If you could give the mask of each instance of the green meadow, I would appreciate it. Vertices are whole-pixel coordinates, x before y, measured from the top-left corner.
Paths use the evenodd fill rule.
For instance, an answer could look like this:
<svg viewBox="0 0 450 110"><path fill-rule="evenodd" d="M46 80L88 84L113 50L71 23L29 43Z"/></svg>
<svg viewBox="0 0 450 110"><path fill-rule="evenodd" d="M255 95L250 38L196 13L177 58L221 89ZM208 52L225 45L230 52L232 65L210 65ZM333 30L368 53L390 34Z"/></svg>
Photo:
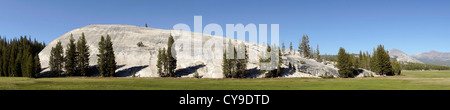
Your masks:
<svg viewBox="0 0 450 110"><path fill-rule="evenodd" d="M36 79L32 78L10 77L0 77L0 90L443 90L450 90L450 71L403 71L402 75L398 76L375 77L369 78L343 78L329 79L307 78L274 78L252 79L203 79L181 78L113 78L91 77L76 77L54 78L40 78Z"/></svg>

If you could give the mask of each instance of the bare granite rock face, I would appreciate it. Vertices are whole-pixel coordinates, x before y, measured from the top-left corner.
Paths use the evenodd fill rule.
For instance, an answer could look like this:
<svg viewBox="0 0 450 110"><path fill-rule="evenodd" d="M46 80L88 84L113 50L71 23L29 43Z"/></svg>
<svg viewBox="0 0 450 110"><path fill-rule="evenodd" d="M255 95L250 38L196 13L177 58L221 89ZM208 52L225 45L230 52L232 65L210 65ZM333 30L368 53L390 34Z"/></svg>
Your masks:
<svg viewBox="0 0 450 110"><path fill-rule="evenodd" d="M394 48L395 49L391 49L389 52L390 57L395 59L400 62L404 62L419 63L424 63L408 55L402 51Z"/></svg>
<svg viewBox="0 0 450 110"><path fill-rule="evenodd" d="M317 61L313 59L309 59L302 57L299 56L297 51L297 54L287 54L283 55L287 58L283 61L285 65L289 65L289 63L294 66L295 70L302 73L309 74L309 75L318 77L319 76L325 75L326 72L327 74L328 75L333 75L334 77L338 77L339 75L338 70L335 66L331 64L326 64L332 62L317 62Z"/></svg>
<svg viewBox="0 0 450 110"><path fill-rule="evenodd" d="M90 49L90 66L95 69L97 63L98 45L101 36L111 35L111 36L116 57L116 61L118 66L116 72L119 76L128 77L132 76L132 72L138 77L158 77L156 65L158 49L163 48L167 48L167 43L171 30L167 30L141 27L129 25L90 25L70 31L49 43L39 54L41 61L41 66L46 69L41 73L45 73L49 71L48 65L51 48L55 46L58 41L60 40L65 50L69 40L71 33L76 40L84 33ZM208 55L215 56L212 58L205 58L205 56L197 56L192 53L190 55L182 53L176 53L177 61L178 59L176 72L179 77L193 77L193 73L196 71L204 78L223 78L222 70L223 50L214 48L211 50L203 50L203 55ZM296 71L287 70L283 70L283 77L317 77L326 73L338 76L337 68L331 63L318 62L312 59L307 59L299 56L298 53L292 52L288 53L283 51L284 56L282 57L284 61L283 68L287 68L288 62L290 62L295 65ZM259 52L258 48L262 48L263 46L255 43L237 40L238 43L243 43L249 47L248 52L253 56L249 56L249 62L247 68L249 73L246 76L254 78L260 78L265 76L259 72ZM224 40L229 39L219 36L204 35L200 33L188 32L194 35L202 36L201 39L192 39L193 42L200 41L206 46L208 41ZM192 49L200 49L203 47L192 44ZM142 42L145 47L138 47L137 42ZM177 42L178 37L174 36ZM176 49L180 49L180 47L176 47ZM217 45L218 43L211 45Z"/></svg>

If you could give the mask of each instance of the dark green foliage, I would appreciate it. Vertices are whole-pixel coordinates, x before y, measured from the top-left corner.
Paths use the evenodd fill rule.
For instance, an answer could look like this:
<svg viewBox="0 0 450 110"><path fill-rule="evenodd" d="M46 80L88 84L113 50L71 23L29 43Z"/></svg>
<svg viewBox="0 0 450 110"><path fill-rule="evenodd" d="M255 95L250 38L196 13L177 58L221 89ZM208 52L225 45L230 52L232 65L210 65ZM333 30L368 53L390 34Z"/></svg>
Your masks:
<svg viewBox="0 0 450 110"><path fill-rule="evenodd" d="M162 67L163 63L162 56L163 58L162 54L163 52L160 48L158 51L157 62L156 67L157 65L157 71L160 76L163 76L162 72L163 73L162 69L164 69Z"/></svg>
<svg viewBox="0 0 450 110"><path fill-rule="evenodd" d="M223 56L222 71L223 69L222 73L226 79L227 78L231 76L229 74L230 72L230 68L229 70L230 66L228 62L229 60L227 58L227 52L225 48L223 55Z"/></svg>
<svg viewBox="0 0 450 110"><path fill-rule="evenodd" d="M388 53L384 48L384 46L380 45L377 47L376 56L375 64L377 69L373 72L375 72L381 75L396 75L393 72L391 63L390 58Z"/></svg>
<svg viewBox="0 0 450 110"><path fill-rule="evenodd" d="M160 77L170 77L170 75L168 73L168 65L169 63L167 61L167 52L165 48L163 48L162 54L163 68L163 75Z"/></svg>
<svg viewBox="0 0 450 110"><path fill-rule="evenodd" d="M290 41L290 51L293 51L292 41L291 43Z"/></svg>
<svg viewBox="0 0 450 110"><path fill-rule="evenodd" d="M237 78L245 78L245 75L247 71L246 72L248 60L249 59L248 56L248 52L247 48L249 48L244 44L243 43L238 46L238 48L239 50L244 52L243 55L244 53L244 58L242 59L236 59L237 58L239 57L235 56L235 57L236 65L236 74L232 77Z"/></svg>
<svg viewBox="0 0 450 110"><path fill-rule="evenodd" d="M28 63L30 62L28 57L31 55L32 57L37 56L40 51L45 47L45 43L40 43L35 40L34 41L30 39L30 37L25 36L23 37L10 39L8 40L4 37L0 37L0 76L11 77L28 77L29 75L28 73L33 71L29 71L26 69L33 67L38 67L36 66L29 66Z"/></svg>
<svg viewBox="0 0 450 110"><path fill-rule="evenodd" d="M175 77L175 70L177 66L177 61L175 57L176 57L176 53L173 53L172 52L172 50L174 50L176 49L172 49L172 48L174 42L174 38L171 34L168 40L167 58L168 65L167 69L168 67L168 72L166 73L168 73L170 77ZM174 52L176 51L173 51Z"/></svg>
<svg viewBox="0 0 450 110"><path fill-rule="evenodd" d="M64 59L64 55L63 48L60 41L58 41L56 46L54 47L52 47L51 54L49 60L50 71L52 72L52 76L60 76L62 75Z"/></svg>
<svg viewBox="0 0 450 110"><path fill-rule="evenodd" d="M395 60L391 62L393 63L392 64L393 70L395 75L401 75L402 68L401 67L400 63Z"/></svg>
<svg viewBox="0 0 450 110"><path fill-rule="evenodd" d="M106 48L105 44L105 40L103 36L101 36L101 39L99 43L98 42L99 48L99 54L97 54L98 58L97 61L98 69L101 75L104 77L108 76L106 69L106 64L107 66L106 62L107 62L106 60L107 58L105 50Z"/></svg>
<svg viewBox="0 0 450 110"><path fill-rule="evenodd" d="M105 39L102 35L101 37L101 41L99 43L99 54L97 54L98 58L98 68L100 72L100 74L104 77L112 77L115 75L116 65L115 57L112 43L111 38L108 34L105 41Z"/></svg>
<svg viewBox="0 0 450 110"><path fill-rule="evenodd" d="M35 65L34 61L35 62L32 55L31 54L26 57L25 67L23 68L27 68L26 69L23 74L24 77L35 77L36 72L35 69Z"/></svg>
<svg viewBox="0 0 450 110"><path fill-rule="evenodd" d="M236 52L234 44L232 44L231 40L229 40L225 50L224 60L223 64L224 63L223 67L224 67L223 73L225 78L233 78L233 75L234 77L236 71L234 70L236 69L235 66L236 62L235 61L236 53L234 52Z"/></svg>
<svg viewBox="0 0 450 110"><path fill-rule="evenodd" d="M312 58L313 56L311 52L312 52L311 48L309 44L309 39L308 35L303 35L302 38L301 42L299 46L299 53L301 54L306 58Z"/></svg>
<svg viewBox="0 0 450 110"><path fill-rule="evenodd" d="M379 45L376 49L374 47L373 52L373 53L371 56L367 50L364 54L364 52L360 51L359 57L355 58L352 58L355 68L362 68L370 70L380 75L398 75L401 73L402 67L401 67L399 62L393 61L395 62L391 62L391 59L387 50L385 50L383 45Z"/></svg>
<svg viewBox="0 0 450 110"><path fill-rule="evenodd" d="M138 42L137 45L139 47L147 47L143 44L142 40L141 42Z"/></svg>
<svg viewBox="0 0 450 110"><path fill-rule="evenodd" d="M161 49L163 50L159 49L158 54L157 66L156 64L158 70L158 74L162 77L170 77L170 75L168 73L168 65L169 63L167 61L166 49L165 48Z"/></svg>
<svg viewBox="0 0 450 110"><path fill-rule="evenodd" d="M270 68L268 67L264 67L268 65L262 65L262 63L270 63L271 59L271 55L270 57L271 53L270 54L271 50L271 47L268 45L267 45L265 53L263 50L261 53L260 60L259 58L260 65L259 65L261 69L260 72L260 73L264 73L263 74L269 71L265 70L262 70L262 68ZM265 58L267 59L264 59Z"/></svg>
<svg viewBox="0 0 450 110"><path fill-rule="evenodd" d="M158 69L158 74L162 77L176 77L175 71L177 64L177 59L173 56L176 56L176 53L172 53L172 46L174 42L174 39L172 35L171 34L168 40L168 47L167 51L164 47L161 51L161 49L158 50L158 56L157 65L156 65Z"/></svg>
<svg viewBox="0 0 450 110"><path fill-rule="evenodd" d="M414 63L400 62L401 69L406 70L450 70L450 67L446 66L434 65L428 64Z"/></svg>
<svg viewBox="0 0 450 110"><path fill-rule="evenodd" d="M88 73L89 65L89 55L90 57L89 46L87 44L84 33L83 32L80 38L79 36L79 38L76 45L77 53L76 62L77 66L76 67L76 71L80 73L78 74L82 76L87 76L92 75Z"/></svg>
<svg viewBox="0 0 450 110"><path fill-rule="evenodd" d="M77 55L76 50L75 38L74 40L73 35L71 35L70 38L70 40L66 47L65 58L65 65L64 67L66 71L66 73L68 76L72 76L77 75L75 74L79 72L76 72L76 59Z"/></svg>
<svg viewBox="0 0 450 110"><path fill-rule="evenodd" d="M319 62L322 62L322 58L321 58L319 49L319 45L317 43L317 47L316 50L317 48L316 53L317 58L315 59Z"/></svg>
<svg viewBox="0 0 450 110"><path fill-rule="evenodd" d="M282 70L281 66L283 62L282 61L282 56L280 48L276 46L275 45L273 49L276 49L272 52L276 52L275 54L278 54L278 59L275 60L278 61L278 64L275 69L272 70L267 73L265 77L269 78L280 77L282 74ZM274 54L274 53L271 52L271 54Z"/></svg>
<svg viewBox="0 0 450 110"><path fill-rule="evenodd" d="M33 76L30 77L35 77L35 78L39 77L39 74L37 74L41 72L41 65L39 55L36 55L34 58L34 70L33 74L34 72Z"/></svg>
<svg viewBox="0 0 450 110"><path fill-rule="evenodd" d="M201 78L201 77L198 72L197 70L196 70L193 76L193 77L198 79Z"/></svg>
<svg viewBox="0 0 450 110"><path fill-rule="evenodd" d="M348 78L353 77L354 70L352 66L352 59L350 58L350 54L346 53L344 48L341 47L338 54L337 59L337 67L339 70L338 69L339 75L340 77L344 78Z"/></svg>
<svg viewBox="0 0 450 110"><path fill-rule="evenodd" d="M227 45L225 50L223 54L223 65L222 63L223 74L225 78L245 78L245 75L247 72L248 54L247 46L244 44L243 43L239 45L236 47L229 41L228 45ZM242 51L244 56L244 58L238 58L238 54L237 50ZM227 51L228 49L228 53Z"/></svg>
<svg viewBox="0 0 450 110"><path fill-rule="evenodd" d="M111 39L112 38L108 35L107 35L105 43L106 45L106 54L108 59L107 60L107 73L108 71L110 76L114 76L115 75L116 65L115 57L114 52L113 45Z"/></svg>

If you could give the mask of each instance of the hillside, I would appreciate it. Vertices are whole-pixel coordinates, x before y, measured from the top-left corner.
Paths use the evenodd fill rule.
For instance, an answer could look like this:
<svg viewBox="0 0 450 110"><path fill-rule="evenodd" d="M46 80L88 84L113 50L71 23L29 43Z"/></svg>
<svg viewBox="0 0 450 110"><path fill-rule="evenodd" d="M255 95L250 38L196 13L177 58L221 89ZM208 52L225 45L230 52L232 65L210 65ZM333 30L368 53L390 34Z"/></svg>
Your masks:
<svg viewBox="0 0 450 110"><path fill-rule="evenodd" d="M49 71L48 66L51 48L55 46L58 41L60 40L65 50L65 48L72 33L76 41L82 32L85 34L87 42L90 48L90 65L92 69L96 69L95 66L97 61L98 45L101 35L105 36L108 34L111 36L116 57L118 68L116 72L120 76L127 77L131 76L131 73L136 73L136 76L141 77L159 77L156 67L157 55L157 50L160 48L167 48L167 40L170 34L170 30L157 29L151 28L140 27L129 25L90 25L70 31L49 43L39 54L40 55L42 67L46 69L41 73L44 74ZM222 51L207 51L207 53L215 54L216 58L212 59L207 59L203 57L194 56L182 54L175 54L178 60L176 72L180 77L192 77L194 72L198 71L199 75L205 78L223 78L222 71ZM284 63L283 67L286 68L289 62L297 67L296 71L283 70L284 77L316 77L327 73L331 75L338 76L337 69L333 65L316 62L315 60L302 58L296 55L285 54L282 58ZM259 64L259 56L251 56L249 59L247 77L253 77L257 78L265 76L260 73L258 66ZM259 55L258 49L256 49L262 45L238 40L238 42L244 42L246 45L252 47L248 50L250 54ZM191 33L197 35L199 34L203 35L202 39L194 39L194 41L200 40L204 43L209 40L223 39L225 37L218 36L204 35L200 33ZM139 47L135 44L142 41L145 47ZM303 64L300 63L301 60L307 62ZM198 47L192 46L192 48L202 48ZM176 35L174 39L179 39Z"/></svg>
<svg viewBox="0 0 450 110"><path fill-rule="evenodd" d="M419 63L424 63L408 55L402 51L398 49L393 48L393 50L392 48L389 52L390 57L395 59L400 62L404 62Z"/></svg>
<svg viewBox="0 0 450 110"><path fill-rule="evenodd" d="M413 57L425 63L439 65L445 65L450 66L450 53L447 53L435 51L429 51L431 52L421 53L417 53L412 55L412 57Z"/></svg>

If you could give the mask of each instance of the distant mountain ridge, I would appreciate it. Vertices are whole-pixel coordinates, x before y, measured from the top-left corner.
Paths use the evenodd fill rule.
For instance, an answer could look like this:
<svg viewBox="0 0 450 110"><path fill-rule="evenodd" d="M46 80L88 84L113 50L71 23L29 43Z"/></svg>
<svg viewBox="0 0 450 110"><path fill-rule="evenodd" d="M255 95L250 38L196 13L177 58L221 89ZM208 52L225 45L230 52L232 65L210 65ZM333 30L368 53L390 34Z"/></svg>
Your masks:
<svg viewBox="0 0 450 110"><path fill-rule="evenodd" d="M417 53L412 55L412 57L421 61L425 63L439 65L443 65L450 66L450 53L443 52L439 52L434 50L426 53Z"/></svg>
<svg viewBox="0 0 450 110"><path fill-rule="evenodd" d="M392 48L389 52L390 57L397 60L397 61L402 62L420 63L424 63L408 55L402 51L398 49L393 48L393 50Z"/></svg>

